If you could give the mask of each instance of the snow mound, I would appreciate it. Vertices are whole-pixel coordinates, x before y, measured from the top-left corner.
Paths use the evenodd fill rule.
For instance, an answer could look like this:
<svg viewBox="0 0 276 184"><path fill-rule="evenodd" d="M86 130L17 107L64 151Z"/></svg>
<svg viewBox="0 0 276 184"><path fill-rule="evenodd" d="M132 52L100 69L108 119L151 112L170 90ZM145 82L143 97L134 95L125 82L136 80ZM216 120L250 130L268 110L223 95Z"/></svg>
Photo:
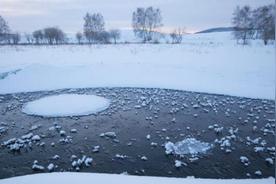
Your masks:
<svg viewBox="0 0 276 184"><path fill-rule="evenodd" d="M183 140L175 143L175 144L171 142L168 142L165 144L166 154L173 154L182 156L185 155L190 155L195 156L201 153L205 153L207 151L212 148L212 144L207 143L199 141L194 138L187 138Z"/></svg>
<svg viewBox="0 0 276 184"><path fill-rule="evenodd" d="M29 175L4 179L0 180L0 184L12 184L16 183L25 184L35 184L40 183L38 184L61 183L71 184L80 183L84 184L93 183L99 183L110 184L108 183L117 184L169 184L167 183L174 184L184 184L182 183L189 184L272 184L275 182L275 178L255 179L199 179L191 177L185 178L150 177L148 176L132 176L113 174L107 174L85 173L69 173L64 172L62 173L48 173Z"/></svg>
<svg viewBox="0 0 276 184"><path fill-rule="evenodd" d="M63 94L61 95L51 96L42 98L31 102L29 102L23 106L22 111L27 114L34 115L36 115L48 117L56 117L75 116L88 115L93 114L97 112L105 110L109 105L110 104L109 100L102 97L97 96L93 95L89 95L67 94Z"/></svg>

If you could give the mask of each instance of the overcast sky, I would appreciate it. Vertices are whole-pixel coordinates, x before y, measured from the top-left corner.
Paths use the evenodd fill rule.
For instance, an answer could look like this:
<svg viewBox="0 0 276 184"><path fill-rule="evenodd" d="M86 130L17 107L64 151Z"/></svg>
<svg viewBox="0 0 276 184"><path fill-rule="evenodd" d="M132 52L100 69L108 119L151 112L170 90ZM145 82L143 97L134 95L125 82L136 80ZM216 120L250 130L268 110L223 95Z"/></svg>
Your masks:
<svg viewBox="0 0 276 184"><path fill-rule="evenodd" d="M74 33L82 30L83 18L86 12L96 13L97 12L101 12L105 19L107 29L114 28L129 29L131 25L131 20L132 12L138 7L142 7L153 6L161 9L163 18L164 30L168 30L177 27L184 27L191 32L213 27L227 26L231 26L231 18L233 10L237 5L248 5L255 7L274 3L274 0L0 0L0 13L8 22L12 30L23 32L28 32L48 26L58 26L68 33Z"/></svg>

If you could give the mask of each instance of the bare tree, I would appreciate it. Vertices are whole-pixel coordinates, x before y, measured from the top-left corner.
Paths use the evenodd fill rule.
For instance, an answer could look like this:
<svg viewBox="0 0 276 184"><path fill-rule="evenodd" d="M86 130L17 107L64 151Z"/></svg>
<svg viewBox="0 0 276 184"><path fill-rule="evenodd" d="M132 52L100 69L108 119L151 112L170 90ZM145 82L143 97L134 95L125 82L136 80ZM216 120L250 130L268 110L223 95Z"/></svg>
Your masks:
<svg viewBox="0 0 276 184"><path fill-rule="evenodd" d="M157 44L160 43L160 39L163 38L165 38L165 34L158 31L155 31L152 37L152 39L153 43Z"/></svg>
<svg viewBox="0 0 276 184"><path fill-rule="evenodd" d="M48 44L52 45L54 42L55 33L54 28L50 27L52 28L46 28L42 31L44 32L44 37Z"/></svg>
<svg viewBox="0 0 276 184"><path fill-rule="evenodd" d="M256 39L261 39L263 40L265 45L267 44L269 40L274 40L275 38L275 5L266 5L268 6L263 6L258 8L254 10L251 10L249 6L245 6L241 8L239 7L238 6L234 12L233 23L234 27L235 25L234 31L234 35L237 40L237 41L242 40L243 44L247 44L248 40L249 39L258 38Z"/></svg>
<svg viewBox="0 0 276 184"><path fill-rule="evenodd" d="M145 21L147 29L147 40L152 40L154 35L157 33L158 33L157 28L161 27L162 25L161 21L162 23L161 11L159 9L155 9L152 7L148 7L146 10L146 17Z"/></svg>
<svg viewBox="0 0 276 184"><path fill-rule="evenodd" d="M145 9L143 8L137 8L137 9L134 13L133 11L132 20L132 25L135 36L143 39L144 42L146 39L146 32L145 15Z"/></svg>
<svg viewBox="0 0 276 184"><path fill-rule="evenodd" d="M66 43L67 37L66 39L66 35L60 28L56 28L54 29L55 31L55 38L54 39L56 44L59 44Z"/></svg>
<svg viewBox="0 0 276 184"><path fill-rule="evenodd" d="M267 6L263 6L258 8L253 11L253 15L254 29L256 32L255 37L263 40L265 45L267 44L269 40L275 40L275 6L273 5L269 5Z"/></svg>
<svg viewBox="0 0 276 184"><path fill-rule="evenodd" d="M102 32L98 34L97 42L100 43L108 44L112 42L110 42L111 37L109 32L105 31Z"/></svg>
<svg viewBox="0 0 276 184"><path fill-rule="evenodd" d="M12 44L12 33L6 33L2 35L2 41L7 44Z"/></svg>
<svg viewBox="0 0 276 184"><path fill-rule="evenodd" d="M28 44L33 44L34 43L34 39L32 35L27 33L25 33L24 36Z"/></svg>
<svg viewBox="0 0 276 184"><path fill-rule="evenodd" d="M116 29L113 29L109 31L111 39L112 38L113 39L115 44L116 44L118 39L120 39L121 35L121 34L120 30Z"/></svg>
<svg viewBox="0 0 276 184"><path fill-rule="evenodd" d="M66 36L64 32L60 29L56 27L47 27L49 28L45 28L43 32L44 32L44 38L47 40L48 44L52 45L53 44L60 44L65 42L66 40Z"/></svg>
<svg viewBox="0 0 276 184"><path fill-rule="evenodd" d="M0 16L0 34L3 34L11 32L10 31L10 29L7 22L6 22L2 16Z"/></svg>
<svg viewBox="0 0 276 184"><path fill-rule="evenodd" d="M43 40L44 38L44 34L42 30L37 30L33 32L32 35L34 39L36 44L40 44Z"/></svg>
<svg viewBox="0 0 276 184"><path fill-rule="evenodd" d="M76 38L78 42L78 44L81 44L83 39L83 34L79 32L77 33L76 34Z"/></svg>
<svg viewBox="0 0 276 184"><path fill-rule="evenodd" d="M7 42L9 38L10 29L7 22L6 22L2 16L0 16L0 42Z"/></svg>
<svg viewBox="0 0 276 184"><path fill-rule="evenodd" d="M21 38L21 35L18 33L13 33L15 34L11 34L11 36L12 44L16 45L20 42Z"/></svg>
<svg viewBox="0 0 276 184"><path fill-rule="evenodd" d="M153 35L158 32L156 30L162 26L162 20L161 11L158 9L154 9L153 7L149 7L147 8L137 8L137 9L134 13L133 11L132 20L132 26L136 37L143 39L144 42L150 41L153 39Z"/></svg>
<svg viewBox="0 0 276 184"><path fill-rule="evenodd" d="M184 29L179 28L175 30L170 34L170 36L172 40L172 44L178 44L182 42L183 34L185 34L185 33Z"/></svg>
<svg viewBox="0 0 276 184"><path fill-rule="evenodd" d="M232 23L233 23L234 27L234 37L238 40L236 41L242 40L244 45L248 43L248 39L252 38L254 34L254 30L252 22L252 12L250 7L249 6L245 6L241 8L238 6L235 10L233 14L234 15Z"/></svg>
<svg viewBox="0 0 276 184"><path fill-rule="evenodd" d="M97 42L101 41L103 38L101 37L105 34L103 34L105 31L105 25L103 16L99 13L91 14L87 13L84 18L84 25L83 29L84 35L88 41L88 43Z"/></svg>

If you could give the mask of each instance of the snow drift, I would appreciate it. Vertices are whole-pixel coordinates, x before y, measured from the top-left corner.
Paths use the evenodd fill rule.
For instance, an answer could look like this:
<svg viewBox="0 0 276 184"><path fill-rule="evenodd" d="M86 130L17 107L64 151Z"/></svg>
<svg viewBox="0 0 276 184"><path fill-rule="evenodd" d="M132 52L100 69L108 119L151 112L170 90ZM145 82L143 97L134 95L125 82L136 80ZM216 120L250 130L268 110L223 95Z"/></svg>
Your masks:
<svg viewBox="0 0 276 184"><path fill-rule="evenodd" d="M275 182L274 178L260 179L200 179L196 179L192 177L188 178L176 178L156 177L134 176L130 176L114 174L105 174L83 173L69 173L63 172L65 173L55 173L39 174L23 176L0 180L0 184L12 184L16 183L25 184L37 184L37 183L41 184L58 183L71 184L80 183L84 184L93 183L101 183L106 184L110 183L115 184L184 184L182 183L189 184L272 184Z"/></svg>

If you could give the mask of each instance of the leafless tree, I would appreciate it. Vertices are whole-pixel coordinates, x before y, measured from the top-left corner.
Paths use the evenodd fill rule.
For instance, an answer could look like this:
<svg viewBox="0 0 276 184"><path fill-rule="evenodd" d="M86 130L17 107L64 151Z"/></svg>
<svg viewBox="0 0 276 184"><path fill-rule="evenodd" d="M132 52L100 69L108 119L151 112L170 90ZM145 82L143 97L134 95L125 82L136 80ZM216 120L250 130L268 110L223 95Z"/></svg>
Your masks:
<svg viewBox="0 0 276 184"><path fill-rule="evenodd" d="M78 44L81 44L83 39L83 34L79 32L77 33L76 34L76 38L78 42Z"/></svg>
<svg viewBox="0 0 276 184"><path fill-rule="evenodd" d="M6 33L2 35L3 37L2 38L2 42L6 43L7 44L12 44L12 33Z"/></svg>
<svg viewBox="0 0 276 184"><path fill-rule="evenodd" d="M118 39L120 39L121 35L121 34L120 30L116 29L113 29L109 31L111 39L112 38L113 39L115 44L116 44Z"/></svg>
<svg viewBox="0 0 276 184"><path fill-rule="evenodd" d="M6 22L2 16L0 16L0 42L8 42L9 38L10 29L7 22Z"/></svg>
<svg viewBox="0 0 276 184"><path fill-rule="evenodd" d="M132 26L136 37L140 38L145 42L150 41L153 39L153 35L158 32L156 30L162 26L162 20L161 11L152 7L147 7L149 8L137 8L137 9L134 13L133 11L132 20Z"/></svg>
<svg viewBox="0 0 276 184"><path fill-rule="evenodd" d="M103 39L102 36L106 34L104 34L105 30L105 25L103 16L99 13L91 14L87 13L84 18L84 24L83 31L84 35L89 43L96 42L94 43L99 42Z"/></svg>
<svg viewBox="0 0 276 184"><path fill-rule="evenodd" d="M66 36L64 32L60 29L56 27L48 27L43 30L44 34L44 37L48 44L52 45L53 44L60 44L65 42L66 40Z"/></svg>
<svg viewBox="0 0 276 184"><path fill-rule="evenodd" d="M179 29L175 29L170 35L170 36L172 40L172 44L178 44L182 42L183 34L185 34L185 33L184 29L178 28Z"/></svg>
<svg viewBox="0 0 276 184"><path fill-rule="evenodd" d="M107 44L112 43L110 41L111 37L109 32L105 31L102 32L97 34L97 43Z"/></svg>
<svg viewBox="0 0 276 184"><path fill-rule="evenodd" d="M243 44L247 44L249 39L262 39L264 42L264 44L267 44L269 40L275 40L275 5L266 5L268 6L263 6L253 10L248 6L245 6L241 8L239 7L238 6L234 12L233 23L234 27L235 25L234 31L234 35L238 42L241 39Z"/></svg>
<svg viewBox="0 0 276 184"><path fill-rule="evenodd" d="M252 38L254 34L254 27L252 21L252 12L250 7L249 6L245 6L241 8L238 6L235 10L233 14L234 17L233 18L232 22L234 26L234 37L238 40L236 41L242 40L244 45L248 43L248 40Z"/></svg>
<svg viewBox="0 0 276 184"><path fill-rule="evenodd" d="M253 18L252 20L254 24L254 29L256 33L254 37L259 38L263 40L265 45L267 44L269 40L275 40L275 5L269 5L267 6L263 6L258 8L253 11Z"/></svg>
<svg viewBox="0 0 276 184"><path fill-rule="evenodd" d="M14 34L10 34L12 42L12 44L16 45L20 42L21 38L21 35L18 33L12 33Z"/></svg>
<svg viewBox="0 0 276 184"><path fill-rule="evenodd" d="M154 31L152 35L152 42L156 44L160 43L160 40L161 38L165 38L165 34L159 31Z"/></svg>
<svg viewBox="0 0 276 184"><path fill-rule="evenodd" d="M37 30L33 32L32 35L34 39L36 44L38 44L42 43L42 42L44 38L44 34L42 30Z"/></svg>
<svg viewBox="0 0 276 184"><path fill-rule="evenodd" d="M34 39L32 35L32 34L25 33L25 35L24 35L26 40L28 44L33 44L34 43Z"/></svg>

